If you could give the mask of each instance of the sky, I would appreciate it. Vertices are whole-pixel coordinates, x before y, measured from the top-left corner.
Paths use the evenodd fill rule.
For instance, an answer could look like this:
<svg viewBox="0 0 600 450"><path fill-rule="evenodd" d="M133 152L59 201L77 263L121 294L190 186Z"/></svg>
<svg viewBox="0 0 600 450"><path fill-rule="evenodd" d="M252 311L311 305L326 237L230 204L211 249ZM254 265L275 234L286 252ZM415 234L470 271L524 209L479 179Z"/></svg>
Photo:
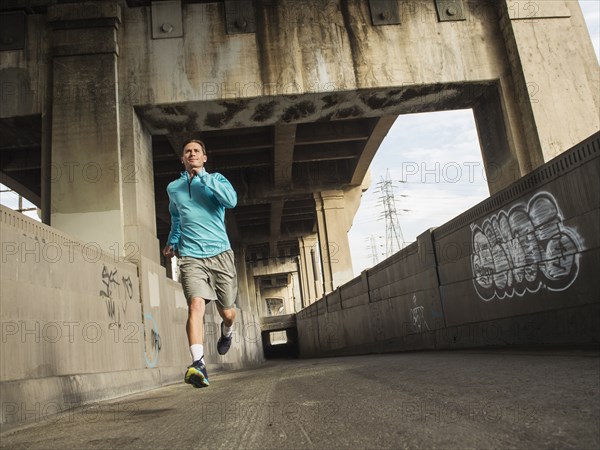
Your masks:
<svg viewBox="0 0 600 450"><path fill-rule="evenodd" d="M382 196L378 184L388 175L392 182L397 218L405 243L414 242L417 236L429 228L441 225L489 196L472 110L446 112L415 114L400 116L395 122L382 143L370 167L372 180L370 188L363 194L360 206L348 235L352 254L354 274L358 275L363 270L373 265L370 236L374 236L379 262L386 257L386 222L383 216Z"/></svg>
<svg viewBox="0 0 600 450"><path fill-rule="evenodd" d="M378 261L384 260L386 251L386 226L377 185L388 172L394 188L398 221L405 243L413 242L418 235L430 228L439 226L483 200L489 196L472 110L417 114L400 116L391 128L375 156L370 168L372 180L371 187L365 192L349 233L349 238L355 276L374 263L370 242L373 235ZM600 0L579 0L597 56L600 61ZM18 196L12 192L0 192L0 203L14 209L18 207ZM35 211L28 211L24 214L39 219ZM33 207L31 203L24 201L24 208ZM0 184L1 191L6 188Z"/></svg>
<svg viewBox="0 0 600 450"><path fill-rule="evenodd" d="M19 209L19 196L16 192L12 191L4 185L0 183L0 204L1 204L12 209ZM26 215L40 221L40 218L36 210L30 210L22 212ZM27 199L23 198L22 208L25 210L32 208L37 208L30 202Z"/></svg>

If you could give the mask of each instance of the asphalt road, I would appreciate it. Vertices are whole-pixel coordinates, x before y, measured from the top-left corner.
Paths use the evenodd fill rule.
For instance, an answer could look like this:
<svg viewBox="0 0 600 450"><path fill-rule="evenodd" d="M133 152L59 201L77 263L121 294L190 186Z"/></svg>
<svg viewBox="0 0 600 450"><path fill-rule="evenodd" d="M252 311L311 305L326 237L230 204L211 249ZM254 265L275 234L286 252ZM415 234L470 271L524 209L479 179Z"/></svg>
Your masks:
<svg viewBox="0 0 600 450"><path fill-rule="evenodd" d="M53 416L41 416L28 425L3 431L0 435L0 448L89 449L286 448L567 448L587 449L600 448L600 354L594 351L556 350L481 350L476 351L420 352L319 359L270 361L258 369L212 374L210 387L198 390L182 383L109 402L99 403L73 411L65 411Z"/></svg>

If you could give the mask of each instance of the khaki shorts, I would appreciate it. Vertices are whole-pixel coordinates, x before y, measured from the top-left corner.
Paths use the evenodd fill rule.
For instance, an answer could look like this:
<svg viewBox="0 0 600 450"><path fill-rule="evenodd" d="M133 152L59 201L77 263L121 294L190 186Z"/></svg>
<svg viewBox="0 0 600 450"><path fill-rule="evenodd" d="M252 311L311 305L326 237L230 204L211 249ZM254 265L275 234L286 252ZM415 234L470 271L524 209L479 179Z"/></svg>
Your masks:
<svg viewBox="0 0 600 450"><path fill-rule="evenodd" d="M206 258L181 257L178 262L184 294L189 305L192 298L201 297L206 301L215 300L221 305L223 309L229 309L234 308L238 290L236 269L234 263L234 255L231 249L214 256Z"/></svg>

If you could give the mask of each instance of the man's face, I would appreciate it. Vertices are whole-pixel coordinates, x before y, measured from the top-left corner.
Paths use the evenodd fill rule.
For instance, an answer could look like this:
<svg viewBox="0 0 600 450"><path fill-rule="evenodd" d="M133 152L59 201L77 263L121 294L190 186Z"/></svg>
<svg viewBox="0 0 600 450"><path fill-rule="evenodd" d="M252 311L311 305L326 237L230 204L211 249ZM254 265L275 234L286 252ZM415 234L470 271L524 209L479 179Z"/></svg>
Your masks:
<svg viewBox="0 0 600 450"><path fill-rule="evenodd" d="M187 144L184 148L182 158L182 162L184 165L187 172L195 168L197 169L202 168L207 159L206 155L204 153L200 144L193 142Z"/></svg>

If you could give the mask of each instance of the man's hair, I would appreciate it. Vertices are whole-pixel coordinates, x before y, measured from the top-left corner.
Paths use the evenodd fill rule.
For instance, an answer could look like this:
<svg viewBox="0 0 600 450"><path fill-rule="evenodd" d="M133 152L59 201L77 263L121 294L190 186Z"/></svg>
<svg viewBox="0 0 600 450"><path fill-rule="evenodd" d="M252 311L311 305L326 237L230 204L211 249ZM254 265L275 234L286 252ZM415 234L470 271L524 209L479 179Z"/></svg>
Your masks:
<svg viewBox="0 0 600 450"><path fill-rule="evenodd" d="M183 151L188 144L191 143L196 143L200 145L202 149L204 155L206 155L206 148L204 142L200 140L196 139L187 139L183 144L181 148L181 152L183 155Z"/></svg>

